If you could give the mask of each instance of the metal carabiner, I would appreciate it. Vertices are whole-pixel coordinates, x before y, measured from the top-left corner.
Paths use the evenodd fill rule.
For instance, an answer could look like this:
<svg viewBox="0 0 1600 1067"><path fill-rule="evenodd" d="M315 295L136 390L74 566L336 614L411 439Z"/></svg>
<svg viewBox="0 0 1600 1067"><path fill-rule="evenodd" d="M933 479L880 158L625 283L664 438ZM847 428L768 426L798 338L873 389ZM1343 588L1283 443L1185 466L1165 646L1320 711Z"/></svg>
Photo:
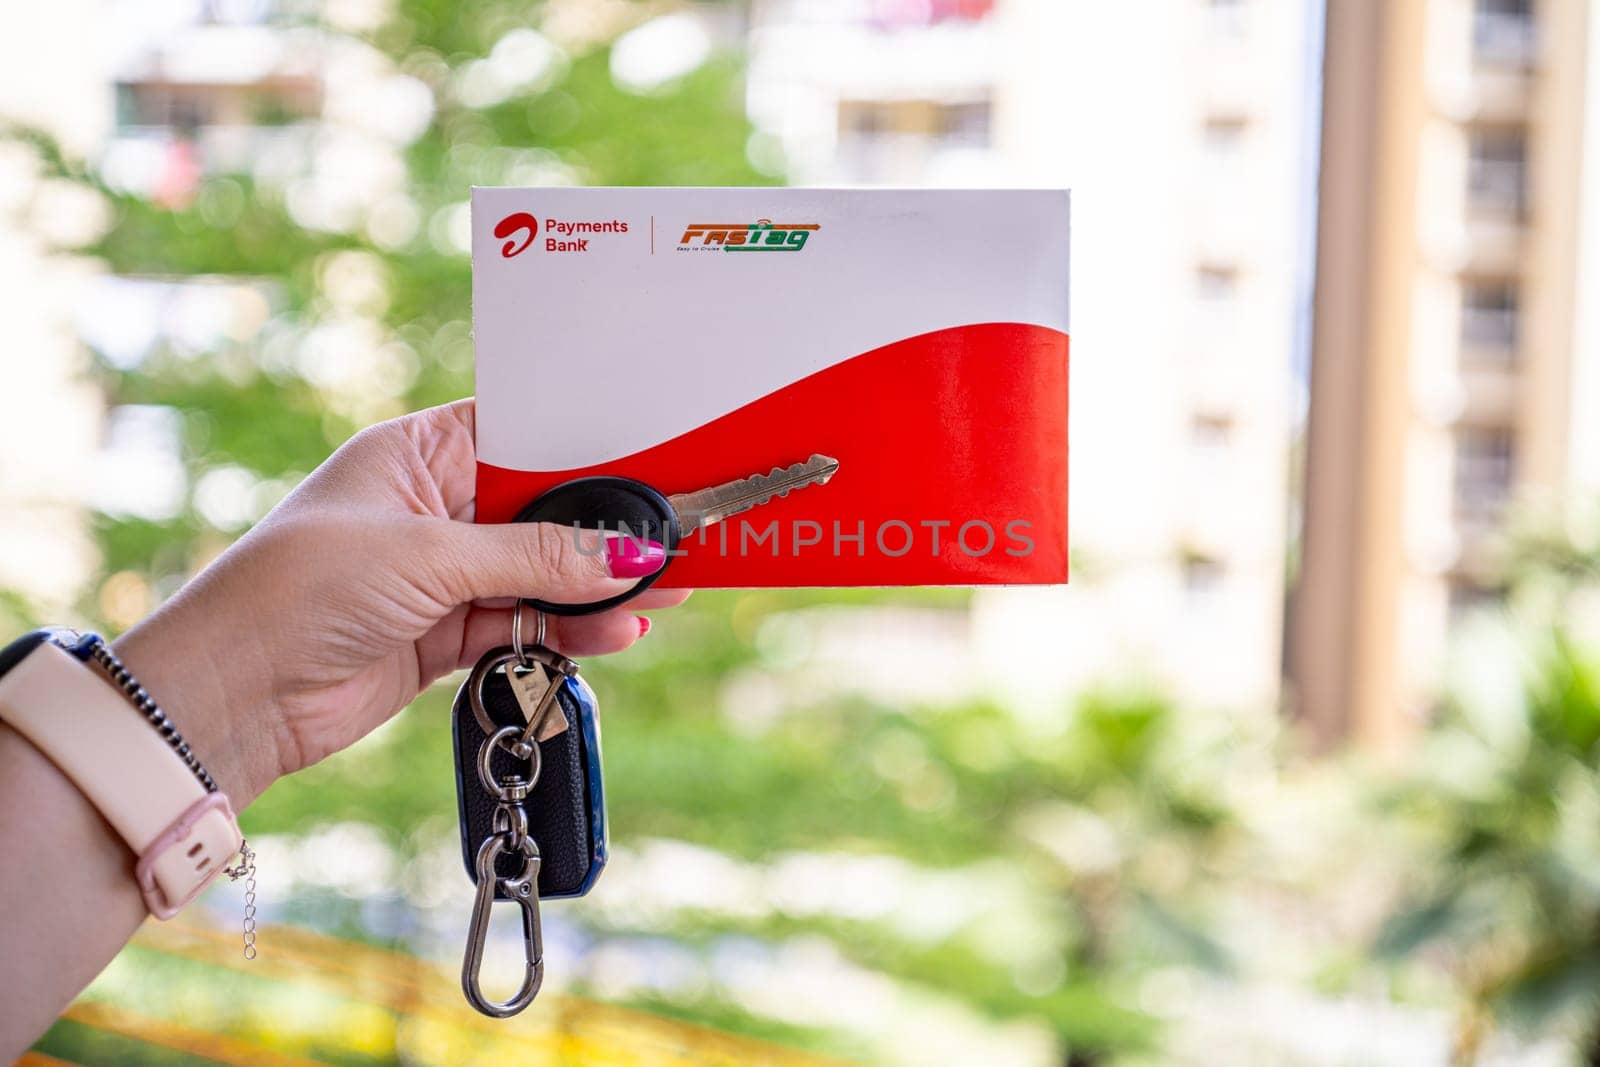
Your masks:
<svg viewBox="0 0 1600 1067"><path fill-rule="evenodd" d="M507 834L496 833L485 839L476 856L477 891L468 933L462 976L462 988L469 1003L483 1014L497 1018L509 1018L526 1008L539 993L543 977L542 939L537 882L541 860L538 847L531 837L522 837L520 849L524 857L523 869L515 878L499 878L496 872L496 862L506 847ZM487 997L481 989L481 968L487 940L491 910L494 905L497 885L502 886L521 909L525 965L524 977L520 990L506 1001L496 1002Z"/></svg>

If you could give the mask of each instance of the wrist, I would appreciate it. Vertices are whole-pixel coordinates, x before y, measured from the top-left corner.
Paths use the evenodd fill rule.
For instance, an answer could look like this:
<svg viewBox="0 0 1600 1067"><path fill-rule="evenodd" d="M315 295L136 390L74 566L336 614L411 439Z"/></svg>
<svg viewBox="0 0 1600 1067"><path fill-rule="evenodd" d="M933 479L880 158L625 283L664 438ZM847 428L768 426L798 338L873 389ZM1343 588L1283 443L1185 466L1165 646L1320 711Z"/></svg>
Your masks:
<svg viewBox="0 0 1600 1067"><path fill-rule="evenodd" d="M270 725L275 718L266 697L243 677L228 670L202 638L189 637L161 611L111 643L117 656L173 722L237 812L247 806L278 777L280 764L277 747Z"/></svg>

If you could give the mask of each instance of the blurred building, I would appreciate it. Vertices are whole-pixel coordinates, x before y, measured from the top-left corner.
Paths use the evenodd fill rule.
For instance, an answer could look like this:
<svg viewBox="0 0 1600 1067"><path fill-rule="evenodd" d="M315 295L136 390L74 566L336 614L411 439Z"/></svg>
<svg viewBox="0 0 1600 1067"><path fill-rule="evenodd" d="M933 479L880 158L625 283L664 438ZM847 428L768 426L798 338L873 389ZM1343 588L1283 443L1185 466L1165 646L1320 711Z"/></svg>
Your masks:
<svg viewBox="0 0 1600 1067"><path fill-rule="evenodd" d="M178 0L160 5L100 4L101 50L107 61L98 88L109 126L84 155L108 189L162 209L181 210L193 205L208 174L240 175L259 186L283 186L306 171L312 157L329 56L318 31L295 24L311 8L294 0ZM78 288L75 332L105 365L134 372L151 361L221 359L259 337L269 317L271 286L238 276L150 276L106 273ZM192 484L184 465L183 420L175 408L149 404L113 404L101 418L95 476L84 497L95 510L117 519L169 520L192 503L221 528L238 528L254 514L219 522L215 479ZM146 575L126 570L106 577L98 592L98 612L115 626L129 626L147 613L170 588L153 588ZM222 226L239 217L249 191L234 182L215 187L199 208L207 220Z"/></svg>
<svg viewBox="0 0 1600 1067"><path fill-rule="evenodd" d="M280 209L306 231L356 231L385 249L409 240L421 223L409 200L397 194L407 180L400 150L428 123L433 99L424 85L396 73L387 57L356 35L386 17L383 6L341 5L315 0L177 0L159 5L106 5L104 50L110 61L101 88L112 116L111 128L85 155L109 189L160 209L193 209L219 231L235 225L252 203ZM101 276L80 293L77 333L105 364L122 371L201 360L242 368L270 338L281 299L281 280L238 273L224 251L213 274ZM184 464L183 421L174 407L123 404L108 411L91 504L111 517L166 521L190 507L218 531L240 532L282 494L282 487L238 466L220 465L191 480ZM410 380L356 371L378 342L367 318L349 311L351 289L370 291L360 255L318 264L334 324L309 339L296 358L337 409L347 406L366 422L388 416L382 392ZM112 575L101 591L101 612L114 624L129 625L171 589L151 589L141 574Z"/></svg>
<svg viewBox="0 0 1600 1067"><path fill-rule="evenodd" d="M1425 709L1453 618L1495 593L1491 570L1510 506L1600 489L1600 436L1581 404L1600 395L1600 335L1594 307L1600 263L1600 19L1589 0L1434 0L1404 4L1348 0L1330 5L1328 16L1317 287L1302 574L1293 615L1291 675L1297 709L1324 738L1349 735L1384 747L1403 737Z"/></svg>
<svg viewBox="0 0 1600 1067"><path fill-rule="evenodd" d="M1297 318L1306 277L1315 100L1310 76L1316 8L1312 3L1166 1L1154 7L1067 0L997 0L993 3L765 0L754 7L749 92L752 118L783 148L798 182L1071 186L1074 192L1072 499L1073 572L1071 589L983 590L977 598L971 635L982 668L965 672L973 684L1000 685L1012 701L1048 710L1088 683L1134 679L1159 682L1193 705L1275 706L1279 689Z"/></svg>
<svg viewBox="0 0 1600 1067"><path fill-rule="evenodd" d="M294 6L272 0L188 0L152 8L112 11L117 24L112 39L116 129L98 154L97 167L109 184L164 205L184 207L206 173L231 173L283 179L299 170L310 148L321 103L326 56L319 33L285 26Z"/></svg>
<svg viewBox="0 0 1600 1067"><path fill-rule="evenodd" d="M993 0L754 0L749 31L748 111L767 137L777 140L793 184L976 185L999 183L1005 169L993 138L992 117L1005 54Z"/></svg>
<svg viewBox="0 0 1600 1067"><path fill-rule="evenodd" d="M1316 106L1313 66L1317 4L1274 0L1169 0L1158 5L1006 0L999 13L1006 57L996 99L995 142L1015 182L1073 186L1072 586L1039 599L1023 589L983 595L978 610L996 661L1035 672L1040 691L1072 691L1108 676L1152 679L1196 707L1271 708L1279 692L1296 348L1309 276L1309 212Z"/></svg>

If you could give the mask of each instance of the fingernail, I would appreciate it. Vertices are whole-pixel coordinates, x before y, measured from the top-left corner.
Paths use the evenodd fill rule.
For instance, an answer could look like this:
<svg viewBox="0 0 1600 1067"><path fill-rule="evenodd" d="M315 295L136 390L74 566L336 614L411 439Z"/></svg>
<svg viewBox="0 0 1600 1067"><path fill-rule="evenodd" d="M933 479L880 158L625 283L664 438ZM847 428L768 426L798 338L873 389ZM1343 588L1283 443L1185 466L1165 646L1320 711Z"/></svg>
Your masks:
<svg viewBox="0 0 1600 1067"><path fill-rule="evenodd" d="M652 624L651 620L647 617L641 616L636 617L639 628L639 636L642 637L650 631Z"/></svg>
<svg viewBox="0 0 1600 1067"><path fill-rule="evenodd" d="M605 549L608 572L614 578L640 578L657 572L665 565L667 557L663 544L625 536L615 536L606 539Z"/></svg>

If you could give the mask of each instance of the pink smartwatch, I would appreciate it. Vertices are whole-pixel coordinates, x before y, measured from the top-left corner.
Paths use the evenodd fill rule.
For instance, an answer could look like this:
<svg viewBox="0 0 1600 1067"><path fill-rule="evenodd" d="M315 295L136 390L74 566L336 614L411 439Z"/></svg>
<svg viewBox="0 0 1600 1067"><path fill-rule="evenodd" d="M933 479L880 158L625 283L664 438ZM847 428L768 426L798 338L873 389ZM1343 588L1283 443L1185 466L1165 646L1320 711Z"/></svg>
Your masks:
<svg viewBox="0 0 1600 1067"><path fill-rule="evenodd" d="M59 629L32 632L0 651L0 718L35 746L79 788L138 857L134 874L149 911L159 919L171 918L207 886L243 848L243 838L226 796L217 787L171 722L98 636Z"/></svg>

